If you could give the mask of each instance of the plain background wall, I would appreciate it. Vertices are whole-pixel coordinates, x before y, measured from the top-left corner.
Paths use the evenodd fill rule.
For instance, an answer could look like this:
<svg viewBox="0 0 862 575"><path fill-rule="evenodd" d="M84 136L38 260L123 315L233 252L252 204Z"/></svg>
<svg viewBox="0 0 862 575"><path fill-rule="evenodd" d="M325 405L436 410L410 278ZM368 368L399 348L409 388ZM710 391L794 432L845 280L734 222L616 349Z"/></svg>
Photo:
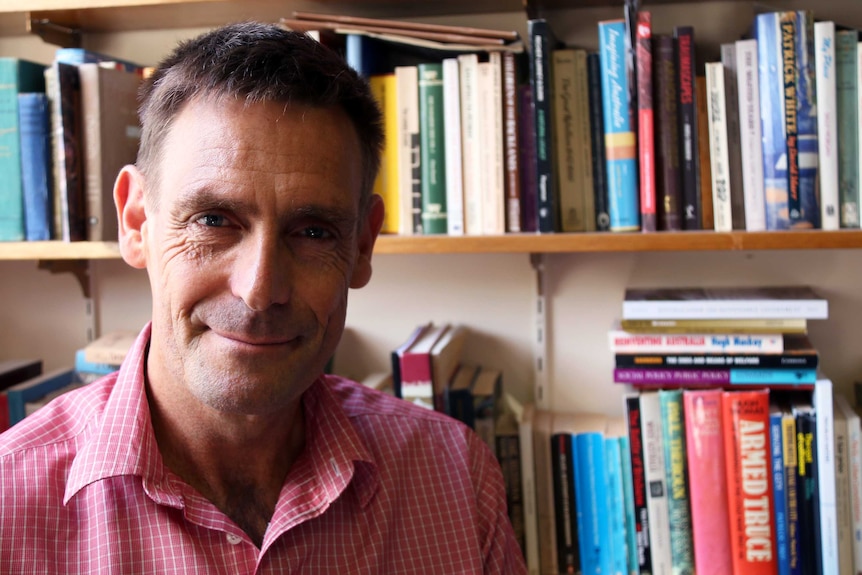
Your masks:
<svg viewBox="0 0 862 575"><path fill-rule="evenodd" d="M555 410L621 413L621 394L628 388L612 383L613 358L607 347L607 331L619 316L624 288L658 286L811 284L830 300L830 320L811 323L810 337L820 350L825 373L851 397L853 380L862 379L862 358L856 353L862 334L862 250L817 250L813 251L557 254L544 256L549 335L548 378L551 404ZM467 360L502 368L506 388L524 402L532 397L535 376L533 360L537 279L528 254L376 255L371 285L351 293L346 332L334 364L338 371L357 378L389 368L389 353L417 324L429 321L463 323L472 329L464 355ZM49 369L72 363L75 350L86 343L86 318L82 291L72 274L51 274L30 261L1 261L0 268L0 359L39 356ZM102 331L140 328L150 315L149 285L144 272L128 268L120 259L91 262ZM712 2L653 7L655 31L670 31L675 24L695 24L701 55L743 33L755 14L750 3L745 2ZM172 29L87 36L85 47L153 65L178 41L197 33L199 29ZM597 19L620 17L620 9L566 10L553 14L554 26L569 43L595 48ZM20 56L48 63L55 48L31 36L0 38L0 54ZM522 14L428 19L437 22L517 29L526 32ZM856 2L829 3L815 14L862 25Z"/></svg>

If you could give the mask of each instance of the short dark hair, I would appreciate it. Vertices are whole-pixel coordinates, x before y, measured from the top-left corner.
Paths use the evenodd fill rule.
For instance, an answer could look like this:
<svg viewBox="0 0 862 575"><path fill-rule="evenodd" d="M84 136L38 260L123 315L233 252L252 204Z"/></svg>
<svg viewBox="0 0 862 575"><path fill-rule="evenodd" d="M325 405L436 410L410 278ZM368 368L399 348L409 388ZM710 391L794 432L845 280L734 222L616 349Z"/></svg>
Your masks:
<svg viewBox="0 0 862 575"><path fill-rule="evenodd" d="M351 68L339 54L303 33L289 31L273 24L242 22L218 28L181 43L158 66L141 88L139 111L143 131L136 165L147 176L158 178L157 168L165 139L174 120L185 104L195 98L229 97L243 100L247 103L272 102L295 103L317 107L337 106L346 112L358 136L362 155L361 206L367 204L379 167L384 138L381 113L366 81Z"/></svg>

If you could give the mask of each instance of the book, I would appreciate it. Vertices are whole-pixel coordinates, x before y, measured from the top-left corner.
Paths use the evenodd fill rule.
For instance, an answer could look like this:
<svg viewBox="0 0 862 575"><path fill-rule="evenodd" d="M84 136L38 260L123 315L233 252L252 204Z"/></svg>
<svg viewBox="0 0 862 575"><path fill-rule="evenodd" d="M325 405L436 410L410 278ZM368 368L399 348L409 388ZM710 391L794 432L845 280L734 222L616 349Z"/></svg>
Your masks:
<svg viewBox="0 0 862 575"><path fill-rule="evenodd" d="M835 39L836 115L842 120L837 123L837 145L839 185L839 219L841 228L858 228L860 220L859 185L859 164L857 160L859 156L858 123L859 108L858 89L858 48L859 34L858 30L835 30Z"/></svg>
<svg viewBox="0 0 862 575"><path fill-rule="evenodd" d="M691 573L695 572L694 551L692 533L692 519L689 504L689 496L688 473L686 455L687 448L686 441L682 390L658 390L661 414L668 505L670 534L672 568L674 573Z"/></svg>
<svg viewBox="0 0 862 575"><path fill-rule="evenodd" d="M774 514L776 549L776 558L779 575L786 575L790 573L790 562L788 526L787 489L785 474L782 425L786 412L782 405L770 398L769 425L769 437L770 469L773 487L773 497L775 508Z"/></svg>
<svg viewBox="0 0 862 575"><path fill-rule="evenodd" d="M500 370L482 366L476 375L471 388L475 415L474 428L477 433L486 443L493 452L495 451L495 425L502 411L502 374Z"/></svg>
<svg viewBox="0 0 862 575"><path fill-rule="evenodd" d="M461 363L462 350L469 333L468 328L464 325L459 324L455 325L447 325L445 330L430 350L431 362L433 404L435 409L444 413L448 413L448 407L446 403L446 397L447 389Z"/></svg>
<svg viewBox="0 0 862 575"><path fill-rule="evenodd" d="M675 39L669 34L656 34L653 39L653 74L655 79L654 94L654 103L656 119L655 150L656 209L658 223L657 228L662 231L682 231L682 192L680 157L678 94Z"/></svg>
<svg viewBox="0 0 862 575"><path fill-rule="evenodd" d="M443 109L443 89L442 64L438 62L426 62L418 65L418 80L421 168L422 234L447 234L445 140Z"/></svg>
<svg viewBox="0 0 862 575"><path fill-rule="evenodd" d="M4 56L0 61L0 152L0 220L0 241L23 241L25 237L25 218L21 157L21 140L19 106L19 93L44 92L44 66L28 60Z"/></svg>
<svg viewBox="0 0 862 575"><path fill-rule="evenodd" d="M640 230L640 215L637 168L636 137L632 120L632 93L626 68L625 25L622 20L599 21L599 48L603 101L603 116L605 133L606 181L611 232Z"/></svg>
<svg viewBox="0 0 862 575"><path fill-rule="evenodd" d="M519 128L519 153L518 158L521 174L520 181L521 189L520 202L521 232L536 232L538 221L538 181L536 159L537 150L536 146L535 115L533 111L533 92L530 83L518 86L518 99L520 112L518 116Z"/></svg>
<svg viewBox="0 0 862 575"><path fill-rule="evenodd" d="M521 458L521 472L524 509L524 552L525 560L530 575L538 575L540 571L540 555L539 546L538 515L539 499L538 494L539 480L538 467L541 458L538 458L534 448L534 422L537 411L534 403L528 403L523 406L521 413L517 415L519 443ZM540 486L544 489L548 487L542 482Z"/></svg>
<svg viewBox="0 0 862 575"><path fill-rule="evenodd" d="M730 165L727 127L726 94L724 64L720 62L706 62L706 79L708 99L709 132L712 200L712 207L714 219L713 230L720 232L727 232L733 229L732 221Z"/></svg>
<svg viewBox="0 0 862 575"><path fill-rule="evenodd" d="M831 21L823 21L814 23L815 80L817 107L818 156L821 218L821 229L835 230L840 228L839 207L839 190L837 118L837 83L836 74L835 23Z"/></svg>
<svg viewBox="0 0 862 575"><path fill-rule="evenodd" d="M691 319L695 320L712 319L828 319L828 301L817 294L810 286L763 286L759 287L731 287L626 288L621 317L627 320L636 319Z"/></svg>
<svg viewBox="0 0 862 575"><path fill-rule="evenodd" d="M774 511L773 491L769 461L769 390L764 390L724 392L722 396L722 415L725 451L730 538L733 573L774 574L777 570L777 558L773 523Z"/></svg>
<svg viewBox="0 0 862 575"><path fill-rule="evenodd" d="M445 143L444 153L445 157L445 179L447 220L447 235L464 235L462 155L462 141L460 87L460 71L457 57L453 57L442 60L443 96L443 128Z"/></svg>
<svg viewBox="0 0 862 575"><path fill-rule="evenodd" d="M658 391L649 391L640 393L641 430L645 462L644 472L647 488L647 505L649 520L649 537L652 574L672 573L672 564L667 486L667 479L665 463L660 401Z"/></svg>
<svg viewBox="0 0 862 575"><path fill-rule="evenodd" d="M701 230L701 203L699 185L699 166L697 105L695 41L693 26L679 26L674 29L674 37L676 41L677 55L676 59L679 91L679 127L683 230Z"/></svg>
<svg viewBox="0 0 862 575"><path fill-rule="evenodd" d="M797 480L798 538L799 562L803 573L819 573L819 563L821 542L817 529L817 511L819 490L817 484L817 467L816 414L810 399L794 401L792 411L796 421L796 449L797 463L796 470Z"/></svg>
<svg viewBox="0 0 862 575"><path fill-rule="evenodd" d="M479 235L483 233L482 196L484 181L484 173L480 166L480 160L482 153L480 134L480 116L481 102L478 84L479 78L479 60L476 54L459 55L461 121L462 139L463 216L465 235Z"/></svg>
<svg viewBox="0 0 862 575"><path fill-rule="evenodd" d="M653 50L651 12L641 9L637 14L635 59L636 75L638 122L638 161L640 213L642 231L647 232L656 231L657 227L656 211L655 134L653 95Z"/></svg>
<svg viewBox="0 0 862 575"><path fill-rule="evenodd" d="M397 66L394 70L396 81L397 124L398 200L397 206L398 214L398 234L406 236L421 232L421 187L418 94L418 71L416 66Z"/></svg>
<svg viewBox="0 0 862 575"><path fill-rule="evenodd" d="M577 538L579 546L581 571L585 573L610 573L612 568L613 539L610 515L610 483L608 479L608 463L605 451L605 434L606 422L597 427L573 433L572 447L575 472L574 477L577 514Z"/></svg>
<svg viewBox="0 0 862 575"><path fill-rule="evenodd" d="M74 372L73 368L63 367L42 374L26 380L7 388L2 392L7 401L10 427L24 419L26 415L25 404L41 398L51 392L71 384Z"/></svg>
<svg viewBox="0 0 862 575"><path fill-rule="evenodd" d="M851 442L859 440L859 418L843 395L836 392L833 396L834 447L836 529L837 539L838 563L838 573L854 573L854 547L852 513L853 501L851 490Z"/></svg>
<svg viewBox="0 0 862 575"><path fill-rule="evenodd" d="M699 334L695 333L673 334L640 334L614 329L609 332L609 348L611 352L621 354L654 354L687 353L712 354L781 354L784 350L785 336L780 334Z"/></svg>
<svg viewBox="0 0 862 575"><path fill-rule="evenodd" d="M733 230L744 230L746 221L744 212L745 206L745 198L743 176L739 98L736 46L734 42L721 44L721 61L723 65L725 98L725 117L727 136L728 164L728 174L730 181L731 222Z"/></svg>
<svg viewBox="0 0 862 575"><path fill-rule="evenodd" d="M89 343L84 347L85 355L85 359L89 362L100 364L109 364L118 365L122 364L129 350L137 338L138 333L130 330L116 330L104 334Z"/></svg>
<svg viewBox="0 0 862 575"><path fill-rule="evenodd" d="M611 573L629 573L630 563L628 528L630 520L633 524L633 517L629 515L629 503L626 499L626 468L623 463L624 458L628 459L627 441L625 419L621 417L613 417L608 420L604 435L605 474L608 492L608 515L610 531L610 537L608 541L610 548ZM638 570L636 562L632 565L634 572Z"/></svg>
<svg viewBox="0 0 862 575"><path fill-rule="evenodd" d="M815 420L816 460L813 464L816 468L817 502L815 509L816 527L815 538L815 546L819 560L819 573L839 573L839 558L836 498L836 470L833 402L833 385L831 380L821 375L815 383L813 395L813 405L815 412Z"/></svg>
<svg viewBox="0 0 862 575"><path fill-rule="evenodd" d="M83 347L75 352L74 371L73 382L83 384L90 383L104 376L119 370L121 364L103 363L94 362L86 360L86 351Z"/></svg>
<svg viewBox="0 0 862 575"><path fill-rule="evenodd" d="M683 385L694 386L754 385L763 386L813 386L817 378L817 369L767 368L739 368L735 367L721 368L667 368L639 367L637 368L615 368L613 372L614 382L642 386L679 386Z"/></svg>
<svg viewBox="0 0 862 575"><path fill-rule="evenodd" d="M629 465L631 476L632 493L630 498L633 508L633 530L631 534L634 538L633 552L636 558L637 570L641 573L652 573L652 567L649 528L649 518L646 493L648 488L645 475L645 455L641 421L640 400L638 393L627 393L624 397L624 406L626 418L629 450Z"/></svg>
<svg viewBox="0 0 862 575"><path fill-rule="evenodd" d="M551 436L551 445L554 498L556 506L555 519L555 535L557 543L558 565L558 573L578 573L581 563L578 542L576 511L576 498L575 463L573 457L573 437L571 433L561 432Z"/></svg>
<svg viewBox="0 0 862 575"><path fill-rule="evenodd" d="M432 322L427 323L416 326L405 340L390 352L390 357L391 369L393 377L393 390L395 397L403 398L401 380L402 380L401 371L401 357L407 350L411 346L427 331L432 327Z"/></svg>
<svg viewBox="0 0 862 575"><path fill-rule="evenodd" d="M504 393L504 409L496 424L495 431L496 452L503 476L507 502L507 510L512 527L522 553L526 553L523 482L521 472L522 459L521 455L518 416L523 410L523 406L510 395ZM512 404L518 406L513 409Z"/></svg>
<svg viewBox="0 0 862 575"><path fill-rule="evenodd" d="M44 92L19 93L18 100L21 159L21 176L24 218L24 236L27 241L46 241L52 239L53 208L51 173L51 137L49 107L47 97Z"/></svg>
<svg viewBox="0 0 862 575"><path fill-rule="evenodd" d="M545 18L528 19L528 34L530 45L530 83L532 88L533 106L536 140L537 216L537 231L541 233L551 233L559 230L559 217L558 194L555 179L556 168L554 155L555 141L555 127L552 119L554 95L554 85L552 59L553 50L560 45L549 22Z"/></svg>
<svg viewBox="0 0 862 575"><path fill-rule="evenodd" d="M109 65L111 67L138 74L142 76L144 71L144 66L139 63L125 59L119 58L113 55L100 52L84 48L74 47L60 47L55 50L54 55L54 61L68 64L77 65L88 63L101 63Z"/></svg>
<svg viewBox="0 0 862 575"><path fill-rule="evenodd" d="M505 209L506 232L511 233L517 233L522 231L522 210L521 206L522 186L521 182L522 174L520 156L521 125L518 117L525 114L529 115L528 109L521 107L519 100L519 88L524 85L521 77L524 66L523 61L510 52L506 52L502 54L503 90L503 115L504 137L505 173L505 194L506 198Z"/></svg>
<svg viewBox="0 0 862 575"><path fill-rule="evenodd" d="M838 435L836 426L836 501L839 514L846 514L845 521L849 522L852 553L852 567L850 571L858 573L862 567L862 430L860 430L860 417L858 412L843 394L838 393L834 394L834 414L837 427L840 413L841 419L846 422L847 435L846 446L846 485L839 486L838 463L838 450L837 445ZM849 500L842 504L842 498L841 494L844 489Z"/></svg>
<svg viewBox="0 0 862 575"><path fill-rule="evenodd" d="M486 235L502 235L505 231L505 200L504 163L503 150L504 146L502 96L502 58L500 52L490 52L487 60L478 64L478 77L479 99L482 104L479 109L480 168L483 176L483 184L481 198L482 233Z"/></svg>
<svg viewBox="0 0 862 575"><path fill-rule="evenodd" d="M593 190L596 231L610 231L610 217L608 211L608 200L606 180L606 171L607 167L604 140L603 100L601 90L601 72L599 55L595 52L588 52L587 58L591 154L592 162Z"/></svg>
<svg viewBox="0 0 862 575"><path fill-rule="evenodd" d="M800 548L803 543L800 537L800 520L798 500L798 476L797 472L798 462L797 447L796 418L792 411L792 407L782 407L781 433L786 501L787 535L787 560L789 571L793 573L801 572Z"/></svg>
<svg viewBox="0 0 862 575"><path fill-rule="evenodd" d="M401 227L399 167L397 156L398 151L396 147L398 140L397 128L398 118L398 88L395 72L387 73L374 74L368 77L369 88L381 111L383 119L384 143L380 158L380 167L373 185L373 192L382 198L385 207L383 224L380 233L397 233Z"/></svg>
<svg viewBox="0 0 862 575"><path fill-rule="evenodd" d="M0 390L5 389L20 382L42 375L43 363L41 359L9 359L0 361Z"/></svg>
<svg viewBox="0 0 862 575"><path fill-rule="evenodd" d="M749 231L762 231L766 229L762 139L759 87L758 81L757 39L751 38L737 41L735 46L738 99L741 158L742 184L743 189L745 229Z"/></svg>
<svg viewBox="0 0 862 575"><path fill-rule="evenodd" d="M118 237L117 214L113 198L114 182L122 166L135 163L140 139L140 126L137 109L137 96L141 78L139 74L97 63L84 63L77 68L80 79L83 150L84 187L87 241L116 241Z"/></svg>
<svg viewBox="0 0 862 575"><path fill-rule="evenodd" d="M402 352L399 359L400 365L399 376L400 380L395 387L401 398L430 409L434 408L433 382L431 356L431 351L447 328L447 325L432 325L425 331Z"/></svg>
<svg viewBox="0 0 862 575"><path fill-rule="evenodd" d="M445 413L471 427L475 429L475 408L472 390L474 381L480 369L478 365L466 364L460 364L447 384L444 403Z"/></svg>
<svg viewBox="0 0 862 575"><path fill-rule="evenodd" d="M760 319L740 320L736 319L724 320L646 320L621 320L620 325L623 330L632 333L655 333L676 334L699 333L718 334L774 334L807 333L807 319Z"/></svg>
<svg viewBox="0 0 862 575"><path fill-rule="evenodd" d="M621 571L632 574L641 572L638 536L638 521L636 517L636 511L633 476L631 446L628 435L630 428L628 416L613 419L609 424L607 434L612 439L616 439L619 444L620 468L622 485L621 498L622 513L624 518L623 527L623 545L625 553L625 564Z"/></svg>
<svg viewBox="0 0 862 575"><path fill-rule="evenodd" d="M708 112L708 93L705 75L699 75L695 78L697 130L698 176L699 195L701 212L700 217L701 229L708 230L714 229L714 218L712 194L712 182L710 138L709 128L710 120Z"/></svg>
<svg viewBox="0 0 862 575"><path fill-rule="evenodd" d="M706 575L720 575L732 572L730 534L727 510L727 481L725 463L722 411L722 390L692 390L688 389L682 392L686 449L685 454L688 471L689 490L694 558L694 572Z"/></svg>

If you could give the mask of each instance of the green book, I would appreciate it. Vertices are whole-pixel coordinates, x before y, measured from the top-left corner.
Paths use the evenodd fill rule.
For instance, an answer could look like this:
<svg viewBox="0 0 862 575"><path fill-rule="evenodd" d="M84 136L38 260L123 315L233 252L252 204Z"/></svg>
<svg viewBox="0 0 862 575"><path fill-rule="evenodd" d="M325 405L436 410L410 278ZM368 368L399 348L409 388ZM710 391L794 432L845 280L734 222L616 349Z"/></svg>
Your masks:
<svg viewBox="0 0 862 575"><path fill-rule="evenodd" d="M18 93L45 92L44 73L45 65L17 58L3 57L0 61L0 241L23 241L25 237L23 192L19 121Z"/></svg>
<svg viewBox="0 0 862 575"><path fill-rule="evenodd" d="M423 234L447 234L447 212L445 174L445 143L443 101L443 76L441 63L423 63L418 65L421 183L421 217Z"/></svg>
<svg viewBox="0 0 862 575"><path fill-rule="evenodd" d="M691 515L689 505L682 390L659 390L667 482L667 492L670 532L672 575L694 573L694 554Z"/></svg>
<svg viewBox="0 0 862 575"><path fill-rule="evenodd" d="M860 228L859 191L859 170L857 133L858 129L858 106L857 47L859 35L856 30L837 30L835 34L836 89L838 154L839 186L839 204L840 226L844 228Z"/></svg>

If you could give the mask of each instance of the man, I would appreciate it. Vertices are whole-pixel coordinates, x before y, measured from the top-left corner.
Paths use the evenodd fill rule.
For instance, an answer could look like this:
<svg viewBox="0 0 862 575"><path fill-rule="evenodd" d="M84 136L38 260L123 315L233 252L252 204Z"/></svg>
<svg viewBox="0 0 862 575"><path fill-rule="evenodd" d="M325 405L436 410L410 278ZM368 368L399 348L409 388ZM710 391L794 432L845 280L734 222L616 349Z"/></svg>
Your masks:
<svg viewBox="0 0 862 575"><path fill-rule="evenodd" d="M137 165L124 167L115 184L122 256L132 267L147 268L154 312L118 373L64 396L0 435L0 573L381 573L522 573L526 571L506 515L502 477L490 452L475 435L450 419L335 377L321 375L343 332L348 289L363 287L370 280L372 250L384 216L381 199L371 193L383 138L379 112L366 86L335 54L308 38L270 26L245 23L222 28L180 45L160 66L142 92L142 138Z"/></svg>

